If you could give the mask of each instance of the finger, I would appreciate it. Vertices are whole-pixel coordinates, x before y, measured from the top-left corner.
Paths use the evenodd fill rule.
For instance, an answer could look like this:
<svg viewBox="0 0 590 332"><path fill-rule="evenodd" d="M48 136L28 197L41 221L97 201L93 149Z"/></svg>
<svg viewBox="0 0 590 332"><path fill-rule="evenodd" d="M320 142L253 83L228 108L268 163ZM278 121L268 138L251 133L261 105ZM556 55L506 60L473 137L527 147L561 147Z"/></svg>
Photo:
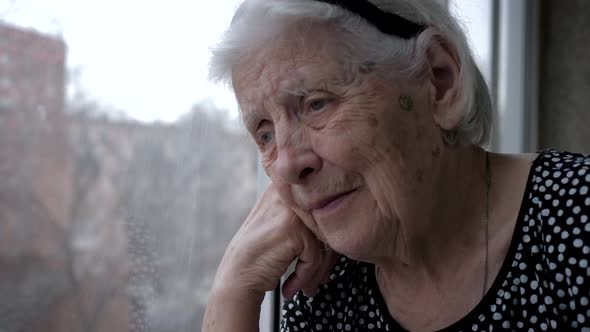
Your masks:
<svg viewBox="0 0 590 332"><path fill-rule="evenodd" d="M286 298L290 298L300 290L302 290L305 296L310 297L314 295L317 288L318 282L315 280L317 275L317 267L313 267L309 264L306 264L300 261L298 261L295 267L295 271L289 276L283 285L284 294Z"/></svg>
<svg viewBox="0 0 590 332"><path fill-rule="evenodd" d="M302 229L299 234L300 250L294 272L289 276L283 285L283 293L286 298L292 298L298 291L303 289L306 294L314 292L314 286L317 286L318 276L321 271L323 263L322 255L320 247L320 243L308 229L302 227Z"/></svg>
<svg viewBox="0 0 590 332"><path fill-rule="evenodd" d="M330 249L328 249L328 250L325 254L325 262L322 266L323 270L321 274L321 280L320 282L324 284L329 282L330 280L331 273L333 268L336 264L339 256L339 254Z"/></svg>
<svg viewBox="0 0 590 332"><path fill-rule="evenodd" d="M321 262L313 280L308 285L309 288L304 288L304 292L307 290L311 295L315 295L320 285L327 283L330 279L332 269L336 263L338 258L338 254L328 247L321 248Z"/></svg>
<svg viewBox="0 0 590 332"><path fill-rule="evenodd" d="M310 262L306 262L300 259L299 259L295 266L294 272L290 275L283 284L282 289L283 294L285 298L292 298L299 290L303 290L305 295L308 296L313 293L314 284L317 285L317 281L313 281L318 273L318 265Z"/></svg>
<svg viewBox="0 0 590 332"><path fill-rule="evenodd" d="M333 267L336 263L339 255L330 248L326 247L318 242L319 252L319 259L314 260L315 270L312 272L306 270L307 266L303 264L296 265L295 272L287 279L285 288L287 292L286 296L292 297L299 289L303 290L304 294L309 297L314 296L319 289L320 285L328 282ZM309 267L310 271L314 267Z"/></svg>
<svg viewBox="0 0 590 332"><path fill-rule="evenodd" d="M329 248L322 249L322 262L319 269L313 284L310 283L310 287L311 287L314 295L319 289L320 285L328 283L330 280L330 276L333 268L336 263L338 258L338 254Z"/></svg>

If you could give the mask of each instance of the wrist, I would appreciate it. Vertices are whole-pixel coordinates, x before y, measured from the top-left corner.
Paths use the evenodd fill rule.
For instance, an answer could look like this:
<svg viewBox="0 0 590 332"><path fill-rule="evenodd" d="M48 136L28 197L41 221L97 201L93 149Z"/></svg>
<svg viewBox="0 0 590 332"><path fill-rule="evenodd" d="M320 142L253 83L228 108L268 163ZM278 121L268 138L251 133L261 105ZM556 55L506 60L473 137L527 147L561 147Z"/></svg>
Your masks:
<svg viewBox="0 0 590 332"><path fill-rule="evenodd" d="M225 288L213 288L210 292L208 297L207 306L203 323L203 332L238 331L253 332L258 331L258 327L260 316L260 310L262 301L259 295L254 292Z"/></svg>
<svg viewBox="0 0 590 332"><path fill-rule="evenodd" d="M259 306L262 304L265 294L265 293L246 288L241 288L228 286L224 286L214 285L210 291L208 298L208 303L212 301L228 303L233 303L231 302L239 303L243 305L248 305Z"/></svg>

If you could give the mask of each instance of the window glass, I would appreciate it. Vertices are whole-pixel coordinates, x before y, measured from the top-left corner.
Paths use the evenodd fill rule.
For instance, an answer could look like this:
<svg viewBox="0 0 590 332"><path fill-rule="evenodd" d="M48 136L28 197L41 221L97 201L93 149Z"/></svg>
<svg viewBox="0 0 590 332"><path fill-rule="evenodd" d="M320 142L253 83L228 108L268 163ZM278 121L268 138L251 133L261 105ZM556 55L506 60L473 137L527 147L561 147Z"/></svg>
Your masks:
<svg viewBox="0 0 590 332"><path fill-rule="evenodd" d="M493 34L493 15L492 0L449 0L449 6L450 10L461 23L468 37L470 45L475 55L476 60L482 73L490 86L492 76L493 54L492 48Z"/></svg>
<svg viewBox="0 0 590 332"><path fill-rule="evenodd" d="M212 278L227 244L253 205L256 194L256 150L238 120L237 107L231 91L207 82L208 51L228 25L238 1L160 1L0 0L0 331L199 331Z"/></svg>

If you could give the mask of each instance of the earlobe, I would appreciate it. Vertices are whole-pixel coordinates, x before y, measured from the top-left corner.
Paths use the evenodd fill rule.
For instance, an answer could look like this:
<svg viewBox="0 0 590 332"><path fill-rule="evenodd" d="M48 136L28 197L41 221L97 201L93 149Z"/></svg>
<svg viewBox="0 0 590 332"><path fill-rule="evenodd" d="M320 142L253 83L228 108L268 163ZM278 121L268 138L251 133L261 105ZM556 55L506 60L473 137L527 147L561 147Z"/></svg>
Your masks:
<svg viewBox="0 0 590 332"><path fill-rule="evenodd" d="M429 82L431 86L434 115L435 120L440 127L445 130L453 130L458 124L462 116L463 86L461 78L461 65L455 48L447 41L441 38L433 37L429 44L427 52L427 56L429 75Z"/></svg>

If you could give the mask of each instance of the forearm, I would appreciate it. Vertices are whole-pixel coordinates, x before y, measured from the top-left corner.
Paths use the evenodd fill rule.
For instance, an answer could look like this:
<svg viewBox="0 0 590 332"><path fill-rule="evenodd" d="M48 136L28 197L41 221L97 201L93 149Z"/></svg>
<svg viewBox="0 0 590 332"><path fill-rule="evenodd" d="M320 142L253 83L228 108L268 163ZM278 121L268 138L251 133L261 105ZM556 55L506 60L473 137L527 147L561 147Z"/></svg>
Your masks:
<svg viewBox="0 0 590 332"><path fill-rule="evenodd" d="M202 328L202 332L225 332L234 331L255 332L259 331L259 323L260 311L262 300L259 296L247 295L242 296L234 293L229 293L221 291L212 291L209 297Z"/></svg>

